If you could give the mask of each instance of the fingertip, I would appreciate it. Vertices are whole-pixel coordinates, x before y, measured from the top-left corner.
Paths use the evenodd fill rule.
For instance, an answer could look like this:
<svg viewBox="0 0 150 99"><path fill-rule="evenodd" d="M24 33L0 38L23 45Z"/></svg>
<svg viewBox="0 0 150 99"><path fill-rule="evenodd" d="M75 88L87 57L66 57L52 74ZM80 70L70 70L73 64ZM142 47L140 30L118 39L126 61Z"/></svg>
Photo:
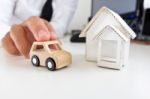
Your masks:
<svg viewBox="0 0 150 99"><path fill-rule="evenodd" d="M51 40L57 40L58 38L56 34L55 33L51 33Z"/></svg>
<svg viewBox="0 0 150 99"><path fill-rule="evenodd" d="M47 32L43 30L40 30L37 34L37 39L36 37L37 41L46 41L50 39L51 37L51 35Z"/></svg>

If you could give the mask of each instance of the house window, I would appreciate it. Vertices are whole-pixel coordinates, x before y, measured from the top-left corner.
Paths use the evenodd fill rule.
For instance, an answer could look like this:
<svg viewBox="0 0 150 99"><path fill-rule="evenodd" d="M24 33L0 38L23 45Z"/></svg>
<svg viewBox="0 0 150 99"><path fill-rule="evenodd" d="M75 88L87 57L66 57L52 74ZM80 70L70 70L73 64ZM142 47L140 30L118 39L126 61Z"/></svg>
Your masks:
<svg viewBox="0 0 150 99"><path fill-rule="evenodd" d="M116 44L118 44L116 40L102 40L101 45L101 61L115 62L117 61L117 49L118 45Z"/></svg>

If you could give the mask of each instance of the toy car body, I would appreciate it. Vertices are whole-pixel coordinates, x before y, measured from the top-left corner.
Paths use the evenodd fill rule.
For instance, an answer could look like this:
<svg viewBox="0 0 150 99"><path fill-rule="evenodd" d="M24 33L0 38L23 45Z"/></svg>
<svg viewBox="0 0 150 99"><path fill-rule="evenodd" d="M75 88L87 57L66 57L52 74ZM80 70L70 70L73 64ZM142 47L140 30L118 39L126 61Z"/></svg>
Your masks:
<svg viewBox="0 0 150 99"><path fill-rule="evenodd" d="M34 42L31 48L30 53L30 57L31 61L34 66L45 66L49 69L47 70L53 71L57 69L63 68L64 67L72 63L72 58L71 54L63 49L59 41L47 41L45 42Z"/></svg>

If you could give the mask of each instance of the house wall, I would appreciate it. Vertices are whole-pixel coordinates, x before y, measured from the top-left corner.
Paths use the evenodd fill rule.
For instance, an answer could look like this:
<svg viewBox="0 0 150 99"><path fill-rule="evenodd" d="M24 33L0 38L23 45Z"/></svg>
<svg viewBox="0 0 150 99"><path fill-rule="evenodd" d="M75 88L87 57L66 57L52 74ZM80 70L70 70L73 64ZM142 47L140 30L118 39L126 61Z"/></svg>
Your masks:
<svg viewBox="0 0 150 99"><path fill-rule="evenodd" d="M97 59L98 47L98 40L92 39L91 37L91 33L88 33L86 39L86 57L87 61L95 61L96 63Z"/></svg>
<svg viewBox="0 0 150 99"><path fill-rule="evenodd" d="M90 32L90 29L87 33L86 40L86 56L87 60L92 61L97 61L97 54L99 49L98 48L98 39L95 39L96 35L98 35L99 32L94 30L96 29L91 27L92 28ZM100 36L103 37L104 37L105 41L106 39L109 40L117 40L118 36L113 34L117 34L113 32L112 33L109 31L112 31L112 29L108 27L108 29L107 27L105 31L102 32L105 32L104 35ZM104 36L106 32L106 34L109 33L109 35ZM96 28L100 29L98 27ZM101 25L97 25L99 26Z"/></svg>
<svg viewBox="0 0 150 99"><path fill-rule="evenodd" d="M126 66L128 64L129 56L130 45L130 41L126 42L124 42L123 45L123 66Z"/></svg>
<svg viewBox="0 0 150 99"><path fill-rule="evenodd" d="M96 61L98 65L99 66L106 67L110 68L119 69L122 67L124 61L125 64L127 62L124 60L128 58L123 56L128 56L128 49L126 47L129 45L124 46L126 45L122 45L122 41L123 42L125 42L112 28L108 27L105 28L105 29L101 31L101 33L100 37L97 37L97 39L95 38L92 39L91 37L91 33L89 32L88 31L87 37L86 48L87 46L86 51L86 57L88 61ZM102 58L101 57L102 53L101 55L101 46L102 46L101 44L102 40L112 41L113 40L117 42L118 42L119 45L117 46L116 50L118 49L117 53L116 53L117 55L117 59L116 57L117 62L116 63L112 62L114 63L106 61L101 61ZM111 45L109 49L110 51L110 55L112 51L113 54L112 48ZM121 56L123 57L121 60ZM124 48L124 50L121 49ZM103 46L105 46L104 44ZM124 44L126 43L123 43Z"/></svg>

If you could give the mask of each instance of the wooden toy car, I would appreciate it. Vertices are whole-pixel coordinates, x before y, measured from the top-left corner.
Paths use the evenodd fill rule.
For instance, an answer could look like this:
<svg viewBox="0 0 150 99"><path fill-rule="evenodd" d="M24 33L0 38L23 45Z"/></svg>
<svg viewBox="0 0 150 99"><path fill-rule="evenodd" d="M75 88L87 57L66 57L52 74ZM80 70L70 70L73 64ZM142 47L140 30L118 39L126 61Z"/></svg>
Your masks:
<svg viewBox="0 0 150 99"><path fill-rule="evenodd" d="M63 49L59 41L48 41L44 42L34 42L31 48L30 53L30 58L33 65L38 67L39 66L46 66L48 70L53 71L57 69L62 68L72 63L72 58L71 54Z"/></svg>

